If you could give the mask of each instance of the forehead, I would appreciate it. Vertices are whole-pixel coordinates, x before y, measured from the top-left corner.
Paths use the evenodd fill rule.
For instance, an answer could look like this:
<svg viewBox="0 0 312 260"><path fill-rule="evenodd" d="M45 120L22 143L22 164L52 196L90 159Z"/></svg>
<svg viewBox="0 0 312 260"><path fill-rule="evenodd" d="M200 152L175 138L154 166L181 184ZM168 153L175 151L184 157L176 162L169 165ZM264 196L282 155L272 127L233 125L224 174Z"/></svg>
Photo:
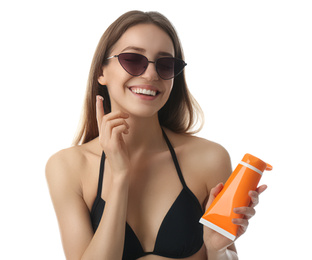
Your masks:
<svg viewBox="0 0 312 260"><path fill-rule="evenodd" d="M174 47L171 39L167 33L163 30L157 26L153 24L140 24L129 28L121 37L116 43L113 48L112 52L120 52L126 48L130 46L136 47L145 50L145 52L152 54L161 53L169 53L174 57Z"/></svg>

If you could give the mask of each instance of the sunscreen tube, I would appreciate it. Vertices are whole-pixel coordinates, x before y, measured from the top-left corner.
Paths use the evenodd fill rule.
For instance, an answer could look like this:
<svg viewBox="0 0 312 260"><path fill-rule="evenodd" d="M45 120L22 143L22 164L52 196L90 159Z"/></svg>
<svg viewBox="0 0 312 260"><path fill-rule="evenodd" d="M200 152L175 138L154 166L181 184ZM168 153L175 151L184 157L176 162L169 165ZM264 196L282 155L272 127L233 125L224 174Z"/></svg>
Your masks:
<svg viewBox="0 0 312 260"><path fill-rule="evenodd" d="M273 170L272 166L264 162L256 157L249 154L246 154L231 175L220 192L202 217L199 222L204 225L214 230L233 241L234 241L237 235L238 225L232 223L232 218L242 218L243 215L234 213L232 209L239 207L247 207L250 203L250 198L248 194L249 190L256 190L258 184L264 170Z"/></svg>

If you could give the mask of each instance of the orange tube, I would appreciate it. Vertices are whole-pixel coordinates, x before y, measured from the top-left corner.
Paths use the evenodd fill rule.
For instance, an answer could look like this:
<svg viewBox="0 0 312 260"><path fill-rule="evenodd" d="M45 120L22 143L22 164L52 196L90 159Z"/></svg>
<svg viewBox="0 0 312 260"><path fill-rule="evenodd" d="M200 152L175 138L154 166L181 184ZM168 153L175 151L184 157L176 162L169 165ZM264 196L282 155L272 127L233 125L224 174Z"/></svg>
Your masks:
<svg viewBox="0 0 312 260"><path fill-rule="evenodd" d="M247 193L251 190L256 190L258 184L264 170L272 170L272 166L249 154L246 154L231 175L225 184L223 189L217 196L200 220L200 223L214 230L228 238L234 241L237 235L237 231L239 226L232 223L232 218L240 218L243 216L233 212L233 208L249 206L250 198Z"/></svg>

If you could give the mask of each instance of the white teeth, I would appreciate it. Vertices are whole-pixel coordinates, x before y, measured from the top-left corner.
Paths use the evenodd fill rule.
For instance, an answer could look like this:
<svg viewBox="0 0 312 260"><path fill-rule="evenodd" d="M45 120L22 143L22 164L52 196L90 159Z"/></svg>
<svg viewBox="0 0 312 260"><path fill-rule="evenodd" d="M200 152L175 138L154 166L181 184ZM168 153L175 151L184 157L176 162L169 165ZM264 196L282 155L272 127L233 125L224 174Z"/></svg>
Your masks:
<svg viewBox="0 0 312 260"><path fill-rule="evenodd" d="M138 88L131 88L131 91L138 94L142 94L152 96L156 96L156 91L144 89Z"/></svg>

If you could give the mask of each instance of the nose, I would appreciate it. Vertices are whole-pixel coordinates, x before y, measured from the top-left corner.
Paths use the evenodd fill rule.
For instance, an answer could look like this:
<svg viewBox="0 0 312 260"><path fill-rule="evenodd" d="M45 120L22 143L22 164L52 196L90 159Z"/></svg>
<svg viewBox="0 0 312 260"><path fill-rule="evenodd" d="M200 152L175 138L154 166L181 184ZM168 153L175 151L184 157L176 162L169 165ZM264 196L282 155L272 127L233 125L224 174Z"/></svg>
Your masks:
<svg viewBox="0 0 312 260"><path fill-rule="evenodd" d="M148 65L145 71L141 76L150 81L157 80L159 79L159 76L156 70L155 62L153 61L148 61Z"/></svg>

